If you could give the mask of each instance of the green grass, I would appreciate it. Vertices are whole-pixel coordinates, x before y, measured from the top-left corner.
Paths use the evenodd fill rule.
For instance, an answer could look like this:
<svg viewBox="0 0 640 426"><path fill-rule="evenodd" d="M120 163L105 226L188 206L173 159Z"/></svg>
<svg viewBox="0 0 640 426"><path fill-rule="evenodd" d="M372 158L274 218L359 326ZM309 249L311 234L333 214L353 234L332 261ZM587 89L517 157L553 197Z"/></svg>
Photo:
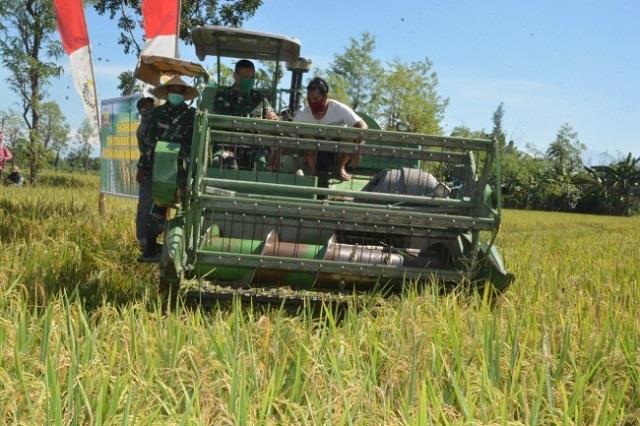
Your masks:
<svg viewBox="0 0 640 426"><path fill-rule="evenodd" d="M640 412L640 218L618 218L532 212L507 211L498 241L509 269L518 279L493 308L481 298L415 292L349 313L339 322L330 311L319 317L305 312L295 316L276 311L266 313L233 307L225 310L180 312L166 315L154 308L157 284L154 268L138 264L133 225L133 202L109 197L106 218L98 215L97 177L92 184L68 187L0 188L0 424L409 424L639 424Z"/></svg>

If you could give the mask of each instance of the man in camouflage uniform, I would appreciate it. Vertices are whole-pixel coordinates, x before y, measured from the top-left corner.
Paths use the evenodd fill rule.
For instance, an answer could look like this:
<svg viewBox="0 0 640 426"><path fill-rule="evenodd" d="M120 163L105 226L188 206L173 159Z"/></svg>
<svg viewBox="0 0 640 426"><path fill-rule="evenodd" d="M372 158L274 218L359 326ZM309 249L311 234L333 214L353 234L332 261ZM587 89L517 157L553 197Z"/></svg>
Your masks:
<svg viewBox="0 0 640 426"><path fill-rule="evenodd" d="M278 120L278 117L273 110L268 100L260 93L253 90L255 83L255 66L251 61L242 59L235 64L234 81L234 85L228 88L220 89L216 95L213 107L213 113L217 114Z"/></svg>
<svg viewBox="0 0 640 426"><path fill-rule="evenodd" d="M267 99L260 93L253 90L255 82L255 66L251 61L243 59L237 62L235 66L234 79L234 85L228 88L223 88L218 91L214 100L212 112L216 114L275 120L279 119ZM239 148L239 152L235 153L223 148L213 156L223 160L224 167L231 168L237 168L237 159L241 166L251 167L256 163L265 166L267 153L250 148ZM236 158L236 153L240 157Z"/></svg>
<svg viewBox="0 0 640 426"><path fill-rule="evenodd" d="M141 154L138 164L138 173L148 176L152 176L154 152L156 144L159 140L181 144L179 157L182 163L189 160L195 115L196 109L188 106L184 101L196 98L198 94L196 89L186 83L180 77L176 76L153 90L152 94L158 98L168 100L164 104L154 109L151 115L141 146ZM154 261L159 259L161 245L157 243L157 238L162 230L162 223L165 213L165 209L154 205L147 223L147 244L141 259L143 261Z"/></svg>
<svg viewBox="0 0 640 426"><path fill-rule="evenodd" d="M151 182L151 175L143 173L140 168L136 176L136 180L139 185L139 191L136 218L136 238L142 251L146 248L146 230L148 216L152 205ZM154 99L151 97L142 97L136 102L136 107L140 117L136 134L139 150L142 154L142 149L144 138L154 106Z"/></svg>

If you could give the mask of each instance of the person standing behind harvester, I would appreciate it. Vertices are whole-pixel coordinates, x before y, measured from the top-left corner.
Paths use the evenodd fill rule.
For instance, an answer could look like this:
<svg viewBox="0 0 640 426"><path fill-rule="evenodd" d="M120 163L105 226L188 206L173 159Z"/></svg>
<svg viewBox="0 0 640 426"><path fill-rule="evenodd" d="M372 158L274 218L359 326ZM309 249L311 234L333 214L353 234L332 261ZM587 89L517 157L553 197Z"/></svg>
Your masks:
<svg viewBox="0 0 640 426"><path fill-rule="evenodd" d="M368 128L367 124L348 106L338 101L328 98L329 86L325 80L319 77L314 77L307 86L307 100L308 106L294 116L293 121L300 122L326 125L349 126L364 129ZM351 160L351 154L341 154L337 156L331 152L325 152L307 151L305 157L309 171L313 175L319 172L332 172L334 177L342 181L350 180L351 176L346 170L346 166Z"/></svg>
<svg viewBox="0 0 640 426"><path fill-rule="evenodd" d="M146 248L147 243L146 232L147 219L152 206L151 179L151 175L141 168L139 168L135 178L139 185L139 192L136 219L136 238L142 251ZM154 99L151 97L144 97L137 100L136 106L140 119L136 134L139 150L141 154L145 135L149 123L154 105Z"/></svg>
<svg viewBox="0 0 640 426"><path fill-rule="evenodd" d="M185 100L191 100L197 97L198 93L196 89L185 82L180 77L176 76L150 92L159 99L166 99L167 102L153 110L143 140L140 159L138 164L139 172L152 177L155 146L159 140L172 143L177 143L181 145L179 157L181 164L189 160L195 115L196 109L185 104ZM166 209L158 206L154 206L147 223L147 237L146 246L141 259L143 261L158 261L160 256L161 245L157 243L157 238L162 231L162 226Z"/></svg>

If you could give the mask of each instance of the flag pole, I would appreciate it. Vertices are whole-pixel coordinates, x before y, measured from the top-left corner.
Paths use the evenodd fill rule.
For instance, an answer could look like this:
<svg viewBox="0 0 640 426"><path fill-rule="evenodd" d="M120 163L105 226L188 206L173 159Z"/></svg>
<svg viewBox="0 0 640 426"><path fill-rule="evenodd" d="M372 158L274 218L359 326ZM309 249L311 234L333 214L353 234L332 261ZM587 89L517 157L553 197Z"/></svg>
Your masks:
<svg viewBox="0 0 640 426"><path fill-rule="evenodd" d="M87 46L89 56L89 60L91 72L91 76L93 80L93 93L95 105L95 110L96 130L99 143L102 144L100 136L101 123L100 110L97 91L97 85L94 68L92 50L90 39L90 36L88 39L89 42ZM101 188L99 189L98 209L100 216L104 216L106 213L106 198L104 193ZM86 14L83 13L84 18L85 31L87 35L89 34L86 19ZM82 7L84 13L85 7L84 0L82 0ZM100 145L100 152L102 155L102 148Z"/></svg>
<svg viewBox="0 0 640 426"><path fill-rule="evenodd" d="M92 50L91 43L89 37L89 42L87 46L89 55L89 61L91 69L91 75L93 79L93 92L95 104L96 119L98 135L99 136L101 121L99 105L97 91L97 84L94 70ZM85 26L85 30L87 35L89 34L86 19L86 14L85 16L84 22ZM84 0L82 1L83 7L84 11Z"/></svg>
<svg viewBox="0 0 640 426"><path fill-rule="evenodd" d="M180 36L181 16L181 8L182 0L178 0L177 9L177 26L176 31L175 52L174 56L175 58L179 58L179 40Z"/></svg>

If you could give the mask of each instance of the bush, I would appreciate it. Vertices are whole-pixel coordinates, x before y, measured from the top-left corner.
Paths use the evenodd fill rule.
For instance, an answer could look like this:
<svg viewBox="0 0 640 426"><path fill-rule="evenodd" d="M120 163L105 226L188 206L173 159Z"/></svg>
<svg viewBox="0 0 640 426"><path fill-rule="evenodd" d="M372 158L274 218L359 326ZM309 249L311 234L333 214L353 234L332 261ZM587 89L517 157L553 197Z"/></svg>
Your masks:
<svg viewBox="0 0 640 426"><path fill-rule="evenodd" d="M38 176L35 183L39 186L46 186L66 188L99 188L99 176L95 174L86 174L63 172L43 171Z"/></svg>

